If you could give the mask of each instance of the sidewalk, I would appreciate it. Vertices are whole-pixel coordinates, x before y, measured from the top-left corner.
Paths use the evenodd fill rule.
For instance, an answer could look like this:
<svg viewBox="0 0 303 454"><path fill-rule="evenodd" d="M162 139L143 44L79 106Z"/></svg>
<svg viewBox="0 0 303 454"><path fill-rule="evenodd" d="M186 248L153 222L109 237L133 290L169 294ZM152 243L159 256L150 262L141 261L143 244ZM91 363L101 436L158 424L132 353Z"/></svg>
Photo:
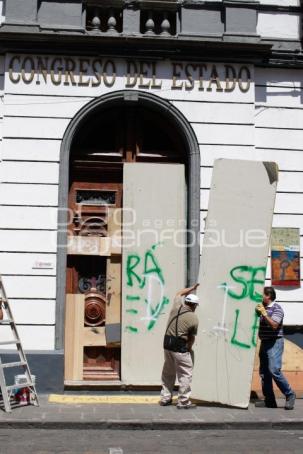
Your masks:
<svg viewBox="0 0 303 454"><path fill-rule="evenodd" d="M145 430L152 429L156 430L193 429L303 429L303 399L297 399L295 409L291 411L284 410L284 400L278 400L279 409L255 408L253 401L247 410L207 405L203 403L193 410L177 410L175 406L161 407L155 403L69 403L49 403L49 395L39 395L40 407L28 406L13 408L11 413L0 412L0 428L10 428L71 429L120 429ZM150 400L154 402L156 398L155 394Z"/></svg>

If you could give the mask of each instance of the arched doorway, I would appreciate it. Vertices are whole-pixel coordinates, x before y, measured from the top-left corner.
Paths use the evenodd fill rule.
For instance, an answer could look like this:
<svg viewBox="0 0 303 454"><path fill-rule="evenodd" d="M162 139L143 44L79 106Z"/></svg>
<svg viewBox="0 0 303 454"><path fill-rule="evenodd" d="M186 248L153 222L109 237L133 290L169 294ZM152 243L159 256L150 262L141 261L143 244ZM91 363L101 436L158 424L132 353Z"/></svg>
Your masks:
<svg viewBox="0 0 303 454"><path fill-rule="evenodd" d="M104 240L109 234L108 212L123 207L123 164L128 163L156 163L161 164L176 163L185 165L188 190L188 211L190 224L194 231L199 231L199 183L199 158L198 147L192 130L180 113L167 102L148 94L127 91L108 95L87 105L70 126L63 141L60 174L60 208L68 207L70 211L69 217L68 236L74 241L80 237L83 247L83 239L91 241L92 237L99 237L101 242L97 248L104 248ZM73 242L72 249L69 242L68 248L59 248L58 269L63 277L66 271L66 286L58 283L58 298L65 298L65 293L74 297L66 306L74 309L78 303L84 306L84 319L79 320L80 325L93 328L99 339L104 335L105 316L107 304L106 297L108 290L108 275L114 273L117 278L121 273L121 258L118 253L111 261L104 251L93 253L86 250L79 251ZM84 351L83 357L75 361L75 351L71 356L71 362L83 363L83 380L113 380L120 378L120 342L113 343L109 349L104 340L104 345L94 345L94 340L88 339ZM65 334L70 340L70 345L75 344L75 324L76 312L72 311L67 317L65 325ZM188 260L189 280L194 280L197 269L199 249L195 243ZM59 245L66 245L66 232L59 232ZM121 316L120 303L116 301L115 320ZM57 330L57 340L59 345L63 330L63 326ZM57 307L57 314L63 315L62 300ZM62 209L59 220L60 226L66 213ZM116 284L115 293L120 294ZM66 263L63 256L67 256Z"/></svg>

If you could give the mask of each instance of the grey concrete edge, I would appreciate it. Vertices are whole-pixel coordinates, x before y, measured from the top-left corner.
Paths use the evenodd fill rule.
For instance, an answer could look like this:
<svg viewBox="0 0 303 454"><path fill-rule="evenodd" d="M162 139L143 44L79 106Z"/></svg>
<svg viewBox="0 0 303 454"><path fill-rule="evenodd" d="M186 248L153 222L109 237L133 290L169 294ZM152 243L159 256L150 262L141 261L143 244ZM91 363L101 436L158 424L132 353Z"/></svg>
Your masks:
<svg viewBox="0 0 303 454"><path fill-rule="evenodd" d="M106 420L82 422L78 421L68 421L60 420L56 421L38 420L34 421L24 420L8 420L0 421L0 429L33 429L64 430L68 429L87 430L287 430L285 429L299 430L303 430L303 420L288 420L276 422L268 421L236 421L228 422L224 421L208 422L201 420L184 420L180 418L178 421L172 420L149 420L145 421L133 419L134 420Z"/></svg>
<svg viewBox="0 0 303 454"><path fill-rule="evenodd" d="M66 130L61 144L59 174L59 192L57 250L56 314L55 349L64 349L65 290L66 272L66 254L67 234L66 229L61 227L66 225L68 200L69 166L69 158L72 142L79 128L89 116L105 107L128 103L137 103L160 113L175 125L183 140L187 151L188 161L188 226L192 229L195 240L194 245L188 248L187 264L188 272L187 280L189 285L196 281L199 269L200 249L199 243L200 237L200 148L195 134L190 124L180 111L168 101L153 94L134 90L122 90L109 93L93 100L84 106L72 119Z"/></svg>

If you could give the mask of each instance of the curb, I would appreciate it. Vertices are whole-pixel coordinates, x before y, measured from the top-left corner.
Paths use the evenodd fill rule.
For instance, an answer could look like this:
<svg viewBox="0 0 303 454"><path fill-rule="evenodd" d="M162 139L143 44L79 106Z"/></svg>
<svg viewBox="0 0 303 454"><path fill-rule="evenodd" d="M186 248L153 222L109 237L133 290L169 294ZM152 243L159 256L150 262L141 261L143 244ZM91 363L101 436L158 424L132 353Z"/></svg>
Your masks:
<svg viewBox="0 0 303 454"><path fill-rule="evenodd" d="M69 421L46 421L38 420L36 421L16 420L4 421L0 421L0 429L34 429L57 430L73 429L86 430L177 430L280 430L284 429L303 430L303 420L281 421L261 421L207 422L202 420L186 421L181 420L177 422L168 420L156 421L128 420L104 420L91 422Z"/></svg>

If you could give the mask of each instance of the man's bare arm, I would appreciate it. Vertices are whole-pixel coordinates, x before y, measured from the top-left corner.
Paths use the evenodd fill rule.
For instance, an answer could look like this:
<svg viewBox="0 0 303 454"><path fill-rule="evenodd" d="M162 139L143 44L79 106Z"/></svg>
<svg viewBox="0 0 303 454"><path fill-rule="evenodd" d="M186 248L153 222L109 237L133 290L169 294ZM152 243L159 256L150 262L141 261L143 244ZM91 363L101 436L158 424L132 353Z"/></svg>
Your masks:
<svg viewBox="0 0 303 454"><path fill-rule="evenodd" d="M258 304L256 307L256 311L265 318L266 321L270 326L273 330L275 330L279 328L279 323L278 323L271 318L271 317L267 315L267 312L263 305L264 304Z"/></svg>
<svg viewBox="0 0 303 454"><path fill-rule="evenodd" d="M279 323L278 323L271 319L271 317L270 317L266 314L267 315L263 315L267 323L270 325L273 330L277 330L279 327Z"/></svg>
<svg viewBox="0 0 303 454"><path fill-rule="evenodd" d="M199 283L197 283L192 286L188 288L185 288L181 290L177 293L177 296L185 296L192 292L192 291L196 290L196 289L199 285Z"/></svg>
<svg viewBox="0 0 303 454"><path fill-rule="evenodd" d="M189 351L193 350L192 349L192 347L195 341L195 336L193 335L189 335L188 338L187 346Z"/></svg>

